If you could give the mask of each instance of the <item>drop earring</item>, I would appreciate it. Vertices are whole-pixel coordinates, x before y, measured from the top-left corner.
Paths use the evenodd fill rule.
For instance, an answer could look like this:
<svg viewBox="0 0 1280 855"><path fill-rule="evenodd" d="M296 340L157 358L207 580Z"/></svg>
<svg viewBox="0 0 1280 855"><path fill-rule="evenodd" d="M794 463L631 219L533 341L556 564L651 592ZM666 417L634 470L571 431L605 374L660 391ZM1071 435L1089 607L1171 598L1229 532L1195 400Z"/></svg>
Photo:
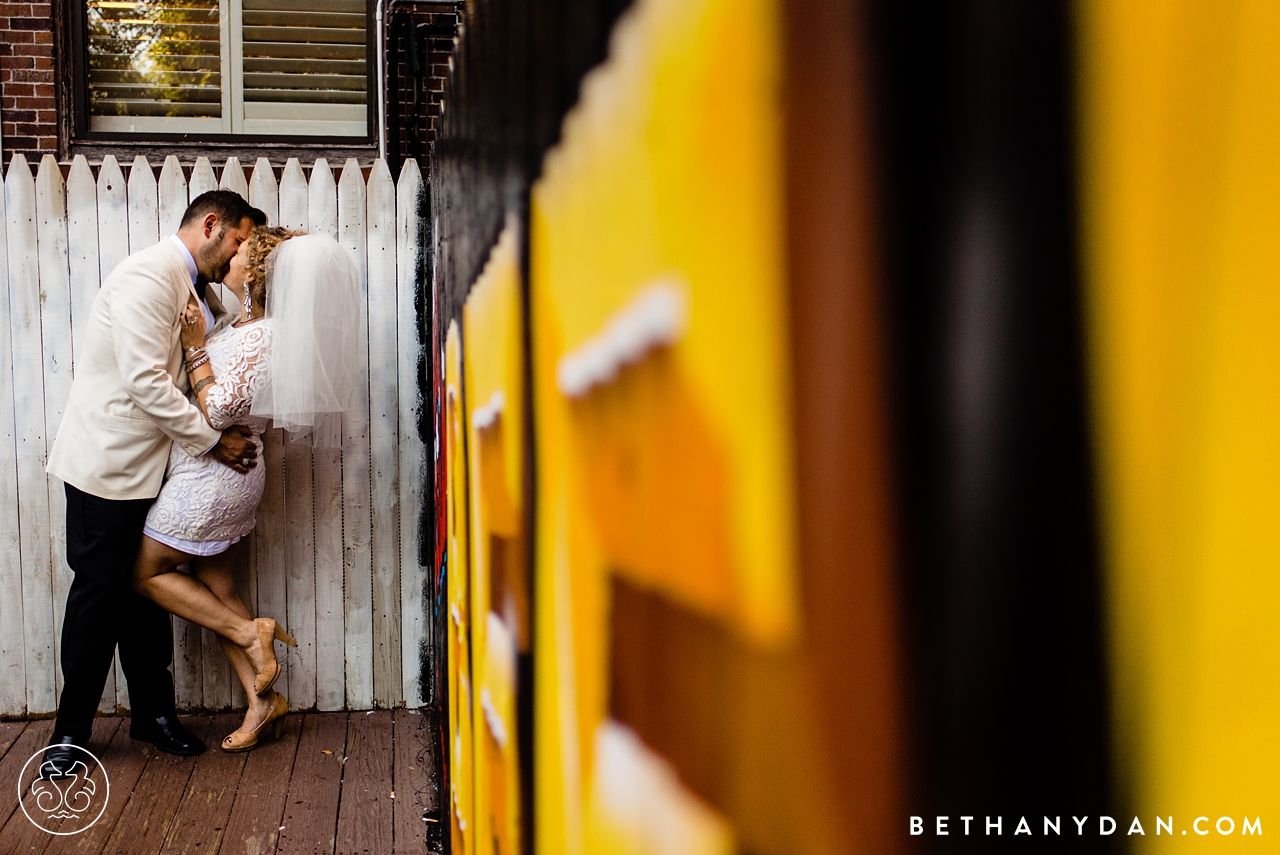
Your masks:
<svg viewBox="0 0 1280 855"><path fill-rule="evenodd" d="M243 307L245 320L251 318L252 314L252 300L249 292L246 286L243 301Z"/></svg>

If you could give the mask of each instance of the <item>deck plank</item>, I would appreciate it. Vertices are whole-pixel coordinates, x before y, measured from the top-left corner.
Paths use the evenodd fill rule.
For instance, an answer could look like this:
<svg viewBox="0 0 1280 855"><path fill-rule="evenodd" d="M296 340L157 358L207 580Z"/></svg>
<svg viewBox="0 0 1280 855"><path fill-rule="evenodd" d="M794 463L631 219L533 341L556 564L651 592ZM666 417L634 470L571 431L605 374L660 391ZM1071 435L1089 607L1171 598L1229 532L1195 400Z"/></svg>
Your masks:
<svg viewBox="0 0 1280 855"><path fill-rule="evenodd" d="M343 713L305 715L281 826L277 855L313 855L333 852L347 734L347 715Z"/></svg>
<svg viewBox="0 0 1280 855"><path fill-rule="evenodd" d="M317 713L286 716L283 736L245 754L226 754L215 744L238 725L241 713L184 717L187 727L207 741L211 750L195 758L179 758L130 739L128 717L97 717L90 746L110 774L111 798L100 820L89 831L70 837L54 837L32 826L17 808L16 792L0 787L0 852L10 855L50 855L54 853L187 853L191 855L265 855L269 853L393 853L424 855L429 851L423 814L436 809L433 768L433 734L430 716L404 709L395 711ZM27 759L48 741L52 720L0 723L0 780L15 780Z"/></svg>
<svg viewBox="0 0 1280 855"><path fill-rule="evenodd" d="M160 852L182 796L196 764L197 757L182 757L160 752L152 748L148 752L150 756L127 804L102 852L112 855L146 855ZM205 738L210 729L212 716L202 715L187 718L184 723L196 737Z"/></svg>
<svg viewBox="0 0 1280 855"><path fill-rule="evenodd" d="M246 764L247 754L223 752L217 745L223 737L237 728L244 716L239 712L214 715L206 740L209 750L199 756L178 807L162 850L167 855L201 855L218 850L226 830L239 782Z"/></svg>
<svg viewBox="0 0 1280 855"><path fill-rule="evenodd" d="M275 851L286 803L288 782L294 768L304 716L287 714L281 739L265 742L249 753L219 849L206 851L206 855L261 855Z"/></svg>
<svg viewBox="0 0 1280 855"><path fill-rule="evenodd" d="M22 731L0 762L0 781L9 782L0 787L0 824L3 828L0 832L0 852L9 852L4 832L10 829L9 821L16 815L25 824L25 819L18 810L18 803L16 783L28 759L40 748L46 744L52 732L53 720L31 721Z"/></svg>
<svg viewBox="0 0 1280 855"><path fill-rule="evenodd" d="M6 756L8 751L21 735L28 725L27 721L0 721L0 761Z"/></svg>
<svg viewBox="0 0 1280 855"><path fill-rule="evenodd" d="M96 752L109 776L111 791L109 803L103 815L93 827L69 840L63 849L83 855L97 855L102 852L113 831L130 803L132 794L152 754L158 753L148 744L134 740L129 736L130 718L113 716L109 718L119 724L108 745L102 746L95 743L90 745L90 750Z"/></svg>
<svg viewBox="0 0 1280 855"><path fill-rule="evenodd" d="M423 817L434 817L438 802L438 794L435 788L432 745L435 738L430 716L412 710L401 709L394 712L394 779L393 826L395 852L399 855L427 855L428 821Z"/></svg>
<svg viewBox="0 0 1280 855"><path fill-rule="evenodd" d="M336 848L337 855L364 855L368 853L389 853L394 851L392 819L393 712L388 710L350 713L347 731L347 756L338 817Z"/></svg>

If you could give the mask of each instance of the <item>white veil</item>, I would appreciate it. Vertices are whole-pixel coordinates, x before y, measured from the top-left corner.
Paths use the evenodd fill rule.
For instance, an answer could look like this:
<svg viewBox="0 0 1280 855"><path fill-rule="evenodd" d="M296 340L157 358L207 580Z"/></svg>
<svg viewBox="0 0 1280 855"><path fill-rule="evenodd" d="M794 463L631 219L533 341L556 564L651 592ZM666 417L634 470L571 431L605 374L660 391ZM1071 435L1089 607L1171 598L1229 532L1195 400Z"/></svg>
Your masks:
<svg viewBox="0 0 1280 855"><path fill-rule="evenodd" d="M273 328L268 381L254 398L250 414L271 417L275 425L290 431L294 439L310 435L312 444L319 447L341 446L341 413L351 405L357 381L358 353L367 346L360 273L349 252L327 235L301 235L282 242L267 258L266 313Z"/></svg>

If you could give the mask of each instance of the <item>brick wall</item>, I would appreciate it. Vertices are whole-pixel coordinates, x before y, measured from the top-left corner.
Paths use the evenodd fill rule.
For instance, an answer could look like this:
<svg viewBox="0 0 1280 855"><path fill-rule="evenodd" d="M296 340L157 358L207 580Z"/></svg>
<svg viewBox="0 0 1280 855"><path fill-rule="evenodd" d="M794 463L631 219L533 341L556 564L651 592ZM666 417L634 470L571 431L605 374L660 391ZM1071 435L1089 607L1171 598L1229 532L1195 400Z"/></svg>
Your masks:
<svg viewBox="0 0 1280 855"><path fill-rule="evenodd" d="M54 57L51 5L47 3L0 2L0 120L3 137L4 160L6 166L13 153L21 152L31 161L37 161L46 152L57 152L57 141Z"/></svg>
<svg viewBox="0 0 1280 855"><path fill-rule="evenodd" d="M388 160L396 161L395 140L399 136L398 158L402 160L410 156L416 148L424 169L430 143L435 137L448 70L447 64L453 48L452 36L456 20L453 13L414 11L410 14L411 24L448 29L451 34L434 33L425 37L419 59L425 73L421 80L415 81L409 70L408 47L402 30L392 30L387 54L393 65L388 84L389 99L398 100L398 113L403 132L397 136L395 131L396 109L388 105ZM415 85L420 88L417 94L417 122L413 118ZM420 144L414 146L409 137L416 129Z"/></svg>

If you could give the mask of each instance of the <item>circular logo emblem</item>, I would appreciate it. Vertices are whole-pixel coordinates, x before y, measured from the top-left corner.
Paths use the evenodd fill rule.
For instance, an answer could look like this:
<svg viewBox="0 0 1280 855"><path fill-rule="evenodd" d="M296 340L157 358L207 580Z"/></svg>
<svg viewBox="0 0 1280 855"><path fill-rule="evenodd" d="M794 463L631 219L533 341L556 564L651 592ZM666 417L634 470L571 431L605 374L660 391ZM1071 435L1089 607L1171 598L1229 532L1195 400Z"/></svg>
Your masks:
<svg viewBox="0 0 1280 855"><path fill-rule="evenodd" d="M89 828L101 817L109 801L109 783L106 771L97 757L86 749L73 746L46 746L35 753L24 765L18 781L19 804L29 821L50 834L65 836L79 833ZM64 761L56 762L45 755L55 749L64 750L70 748L70 757Z"/></svg>

